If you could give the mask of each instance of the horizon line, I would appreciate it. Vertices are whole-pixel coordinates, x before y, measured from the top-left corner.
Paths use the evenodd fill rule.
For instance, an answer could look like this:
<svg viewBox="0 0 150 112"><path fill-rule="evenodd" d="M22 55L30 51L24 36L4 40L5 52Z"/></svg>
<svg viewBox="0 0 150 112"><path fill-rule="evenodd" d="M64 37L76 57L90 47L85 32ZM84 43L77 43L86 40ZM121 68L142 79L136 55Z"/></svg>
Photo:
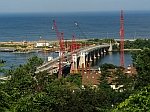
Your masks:
<svg viewBox="0 0 150 112"><path fill-rule="evenodd" d="M53 12L55 11L51 12L42 11L40 12L41 11L37 12L32 11L34 12L0 12L0 14L29 14L32 13L30 14L36 13L34 14L38 13L36 14L41 13L39 14L44 13L42 14L47 13L53 13L51 14L56 13L100 13L107 12L105 13L114 12L120 12L121 10L122 9L118 10L110 10L96 11L57 11ZM150 10L123 10L126 12L150 12Z"/></svg>

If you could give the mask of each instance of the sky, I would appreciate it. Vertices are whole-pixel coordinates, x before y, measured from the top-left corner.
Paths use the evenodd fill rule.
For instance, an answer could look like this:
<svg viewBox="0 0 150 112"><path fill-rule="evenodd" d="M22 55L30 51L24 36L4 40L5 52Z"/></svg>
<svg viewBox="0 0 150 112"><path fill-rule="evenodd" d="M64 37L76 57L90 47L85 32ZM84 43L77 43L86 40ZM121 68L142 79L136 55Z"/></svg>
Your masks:
<svg viewBox="0 0 150 112"><path fill-rule="evenodd" d="M150 11L150 0L0 0L0 13L7 13L20 12L18 13L25 12L82 12L87 11L85 12L100 11L117 11L122 9L127 10L134 10L132 11L141 10L146 10Z"/></svg>

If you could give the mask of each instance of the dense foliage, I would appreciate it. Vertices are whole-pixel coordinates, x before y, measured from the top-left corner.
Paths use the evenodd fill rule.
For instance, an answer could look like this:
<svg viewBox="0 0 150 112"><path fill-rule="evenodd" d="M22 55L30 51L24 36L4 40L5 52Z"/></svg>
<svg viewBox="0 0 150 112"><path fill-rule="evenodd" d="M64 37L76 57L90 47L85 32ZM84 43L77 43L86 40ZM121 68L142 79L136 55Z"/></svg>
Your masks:
<svg viewBox="0 0 150 112"><path fill-rule="evenodd" d="M112 89L109 85L108 81L104 80L107 78L107 73L109 76L111 72L107 71L107 68L114 68L115 66L107 64L105 64L101 67L102 69L102 76L100 79L101 84L96 88L95 88L88 86L82 86L81 74L69 75L64 78L58 79L57 80L57 75L48 75L47 72L43 72L36 74L34 73L36 69L37 66L41 65L43 61L37 57L32 57L32 58L28 60L27 64L23 65L20 65L18 68L9 70L6 75L7 76L11 76L11 79L8 80L4 83L0 82L0 111L5 112L7 111L12 112L71 112L69 111L76 112L104 112L112 110L114 106L115 105L125 100L128 96L127 91L123 92L116 91ZM121 83L116 80L117 85Z"/></svg>
<svg viewBox="0 0 150 112"><path fill-rule="evenodd" d="M115 43L115 40L113 39L91 39L87 40L87 43L97 44L110 43L110 41L113 43Z"/></svg>
<svg viewBox="0 0 150 112"><path fill-rule="evenodd" d="M146 87L140 91L139 91L136 93L132 95L127 99L123 102L119 104L119 105L115 110L114 108L113 112L149 112L150 110L150 86Z"/></svg>
<svg viewBox="0 0 150 112"><path fill-rule="evenodd" d="M18 66L18 68L12 69L5 73L6 76L11 76L10 80L2 81L0 79L0 112L109 112L113 110L114 112L118 112L122 111L127 112L127 111L131 112L136 111L149 111L149 107L150 103L149 101L150 91L150 74L149 76L150 70L150 49L145 49L133 55L133 61L138 73L136 77L128 76L123 72L124 68L115 66L111 64L104 64L100 67L101 69L101 77L99 78L100 84L96 87L86 86L82 87L82 80L80 74L69 75L63 78L59 79L57 78L57 74L52 75L48 75L47 72L42 72L35 75L36 67L41 65L43 62L41 59L35 56L28 60L27 64ZM109 85L114 85L119 88L115 90ZM120 85L124 85L120 87Z"/></svg>
<svg viewBox="0 0 150 112"><path fill-rule="evenodd" d="M134 41L125 41L124 46L125 49L137 49L150 48L150 39L137 39Z"/></svg>
<svg viewBox="0 0 150 112"><path fill-rule="evenodd" d="M135 88L137 89L141 89L141 88L150 84L150 73L149 75L150 71L150 49L144 49L144 50L137 53L133 56L134 62L134 64L138 73L137 75Z"/></svg>
<svg viewBox="0 0 150 112"><path fill-rule="evenodd" d="M137 70L137 75L134 81L134 94L132 95L127 99L123 102L119 104L117 108L113 111L116 112L121 112L119 111L126 112L146 112L150 111L150 73L149 75L150 71L150 49L144 49L144 50L134 54L133 56L134 64Z"/></svg>

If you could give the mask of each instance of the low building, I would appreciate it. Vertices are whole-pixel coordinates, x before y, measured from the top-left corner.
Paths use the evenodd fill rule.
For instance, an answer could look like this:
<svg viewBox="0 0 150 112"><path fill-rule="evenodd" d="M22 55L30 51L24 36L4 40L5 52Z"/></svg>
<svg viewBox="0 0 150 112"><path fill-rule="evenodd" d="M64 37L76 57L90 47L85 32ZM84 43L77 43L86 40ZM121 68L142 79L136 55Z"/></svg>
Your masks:
<svg viewBox="0 0 150 112"><path fill-rule="evenodd" d="M87 69L85 70L79 69L78 72L82 74L82 84L85 85L91 85L95 86L99 84L99 80L101 73L102 72L97 69L89 69L91 70Z"/></svg>
<svg viewBox="0 0 150 112"><path fill-rule="evenodd" d="M36 41L35 47L49 47L50 45L50 43L46 41L42 40L37 42Z"/></svg>

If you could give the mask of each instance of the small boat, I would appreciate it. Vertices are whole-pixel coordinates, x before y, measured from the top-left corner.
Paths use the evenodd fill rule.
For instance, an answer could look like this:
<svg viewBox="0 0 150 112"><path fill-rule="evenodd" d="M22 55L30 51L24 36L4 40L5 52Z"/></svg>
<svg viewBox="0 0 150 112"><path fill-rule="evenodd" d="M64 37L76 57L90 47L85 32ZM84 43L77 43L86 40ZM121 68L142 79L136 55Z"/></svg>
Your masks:
<svg viewBox="0 0 150 112"><path fill-rule="evenodd" d="M15 51L12 53L19 54L25 54L32 53L32 51Z"/></svg>

